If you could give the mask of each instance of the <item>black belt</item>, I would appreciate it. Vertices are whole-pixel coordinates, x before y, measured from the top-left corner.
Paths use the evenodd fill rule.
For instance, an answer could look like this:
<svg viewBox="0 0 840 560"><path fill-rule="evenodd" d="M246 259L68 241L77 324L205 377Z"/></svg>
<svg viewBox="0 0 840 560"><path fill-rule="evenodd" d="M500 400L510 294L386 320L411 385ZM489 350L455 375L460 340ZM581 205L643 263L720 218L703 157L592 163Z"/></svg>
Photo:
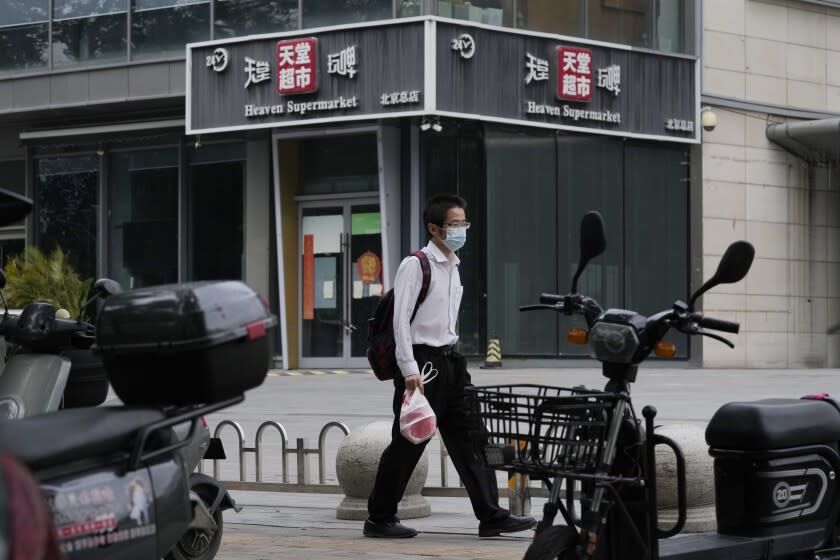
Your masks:
<svg viewBox="0 0 840 560"><path fill-rule="evenodd" d="M419 350L425 353L446 357L458 356L455 343L447 346L435 347L423 344L413 345L413 349Z"/></svg>

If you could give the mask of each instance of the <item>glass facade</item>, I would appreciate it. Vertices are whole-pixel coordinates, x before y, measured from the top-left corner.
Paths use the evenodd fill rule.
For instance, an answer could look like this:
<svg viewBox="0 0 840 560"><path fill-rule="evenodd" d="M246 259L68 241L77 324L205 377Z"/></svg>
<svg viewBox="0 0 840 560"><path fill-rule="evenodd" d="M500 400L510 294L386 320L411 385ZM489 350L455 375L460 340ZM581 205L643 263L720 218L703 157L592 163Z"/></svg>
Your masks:
<svg viewBox="0 0 840 560"><path fill-rule="evenodd" d="M187 276L189 280L221 280L242 279L244 274L244 222L245 150L244 143L230 144L213 144L190 150L189 207L188 217L189 231L187 256L189 260Z"/></svg>
<svg viewBox="0 0 840 560"><path fill-rule="evenodd" d="M0 0L0 74L44 69L184 57L184 44L198 41L353 23L423 15L424 0L52 0L52 13L49 0ZM486 24L590 38L671 52L691 52L694 44L685 38L696 0L503 0L437 0L430 5L432 14Z"/></svg>
<svg viewBox="0 0 840 560"><path fill-rule="evenodd" d="M178 180L179 172L177 148L114 153L110 158L109 188L110 276L127 288L134 288L176 282L178 278Z"/></svg>
<svg viewBox="0 0 840 560"><path fill-rule="evenodd" d="M49 58L49 0L6 0L0 4L3 8L0 12L0 71L10 71L43 68L47 66Z"/></svg>
<svg viewBox="0 0 840 560"><path fill-rule="evenodd" d="M299 151L299 167L300 179L297 192L301 195L319 195L369 191L379 191L379 167L377 153L377 141L375 133L350 136L340 136L329 138L306 139L301 141Z"/></svg>
<svg viewBox="0 0 840 560"><path fill-rule="evenodd" d="M579 280L578 291L596 299L603 307L629 308L648 315L669 307L676 299L688 297L688 154L684 147L624 141L620 139L498 129L489 129L486 135L487 187L486 217L471 216L472 221L487 220L487 331L502 338L505 355L556 356L585 356L587 348L567 343L565 333L571 326L582 326L582 320L543 312L520 313L518 306L537 302L541 292L566 293L578 264L580 218L593 208L602 214L607 232L607 251L591 262ZM676 337L678 356L687 357L687 343Z"/></svg>
<svg viewBox="0 0 840 560"><path fill-rule="evenodd" d="M97 273L97 258L100 158L95 155L84 155L39 159L35 161L36 217L36 244L43 252L49 252L60 247L68 256L69 261L82 278L94 278Z"/></svg>
<svg viewBox="0 0 840 560"><path fill-rule="evenodd" d="M131 57L135 60L155 58L173 54L182 54L186 43L210 39L210 0L133 0L131 24Z"/></svg>
<svg viewBox="0 0 840 560"><path fill-rule="evenodd" d="M53 0L52 43L52 62L54 67L64 67L79 64L98 64L118 62L127 59L127 0Z"/></svg>
<svg viewBox="0 0 840 560"><path fill-rule="evenodd" d="M269 2L262 0L216 0L214 8L214 35L217 39L255 34L278 32L297 29L300 17L298 0L280 0Z"/></svg>

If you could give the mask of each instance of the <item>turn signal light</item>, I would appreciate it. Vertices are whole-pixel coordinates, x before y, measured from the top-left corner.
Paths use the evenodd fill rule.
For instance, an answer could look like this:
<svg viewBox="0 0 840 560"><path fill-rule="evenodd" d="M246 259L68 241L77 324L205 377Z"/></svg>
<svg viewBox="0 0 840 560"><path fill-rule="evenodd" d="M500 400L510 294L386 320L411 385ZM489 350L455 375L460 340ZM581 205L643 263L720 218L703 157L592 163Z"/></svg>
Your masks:
<svg viewBox="0 0 840 560"><path fill-rule="evenodd" d="M571 328L567 333L567 340L571 343L575 344L582 345L586 344L588 340L588 330L581 328Z"/></svg>
<svg viewBox="0 0 840 560"><path fill-rule="evenodd" d="M655 346L654 355L661 357L670 358L674 356L676 351L676 347L673 343L661 341Z"/></svg>

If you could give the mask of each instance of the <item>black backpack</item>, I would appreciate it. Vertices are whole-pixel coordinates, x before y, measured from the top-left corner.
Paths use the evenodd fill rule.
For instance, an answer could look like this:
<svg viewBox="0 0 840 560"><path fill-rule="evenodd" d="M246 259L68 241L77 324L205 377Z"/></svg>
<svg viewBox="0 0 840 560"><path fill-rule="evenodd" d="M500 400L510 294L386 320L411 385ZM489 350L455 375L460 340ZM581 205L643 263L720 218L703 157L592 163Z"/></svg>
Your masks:
<svg viewBox="0 0 840 560"><path fill-rule="evenodd" d="M401 375L395 354L395 340L393 328L394 300L393 288L385 293L378 303L373 316L368 321L368 341L367 358L376 377L381 380L389 380ZM431 269L428 257L423 251L418 251L413 255L418 258L421 264L422 282L420 292L411 317L411 322L413 322L420 305L426 298L430 284L431 276Z"/></svg>

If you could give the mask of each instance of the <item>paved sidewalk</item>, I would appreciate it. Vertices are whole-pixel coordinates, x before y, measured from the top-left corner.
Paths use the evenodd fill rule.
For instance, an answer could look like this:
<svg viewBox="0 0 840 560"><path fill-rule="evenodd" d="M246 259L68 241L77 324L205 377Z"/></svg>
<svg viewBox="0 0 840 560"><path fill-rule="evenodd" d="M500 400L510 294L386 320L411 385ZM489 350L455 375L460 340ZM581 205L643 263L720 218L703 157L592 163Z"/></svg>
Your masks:
<svg viewBox="0 0 840 560"><path fill-rule="evenodd" d="M336 559L407 559L412 558L504 560L521 559L534 535L531 530L509 536L481 540L477 535L478 523L472 513L468 500L461 498L427 498L432 506L432 516L420 519L404 520L405 524L419 530L420 534L413 539L395 540L370 539L362 536L362 522L337 520L334 511L344 496L282 493L233 492L234 497L244 508L241 513L226 512L223 543L217 558L221 560L271 560L282 558L307 560ZM541 511L542 501L534 499L534 509Z"/></svg>

